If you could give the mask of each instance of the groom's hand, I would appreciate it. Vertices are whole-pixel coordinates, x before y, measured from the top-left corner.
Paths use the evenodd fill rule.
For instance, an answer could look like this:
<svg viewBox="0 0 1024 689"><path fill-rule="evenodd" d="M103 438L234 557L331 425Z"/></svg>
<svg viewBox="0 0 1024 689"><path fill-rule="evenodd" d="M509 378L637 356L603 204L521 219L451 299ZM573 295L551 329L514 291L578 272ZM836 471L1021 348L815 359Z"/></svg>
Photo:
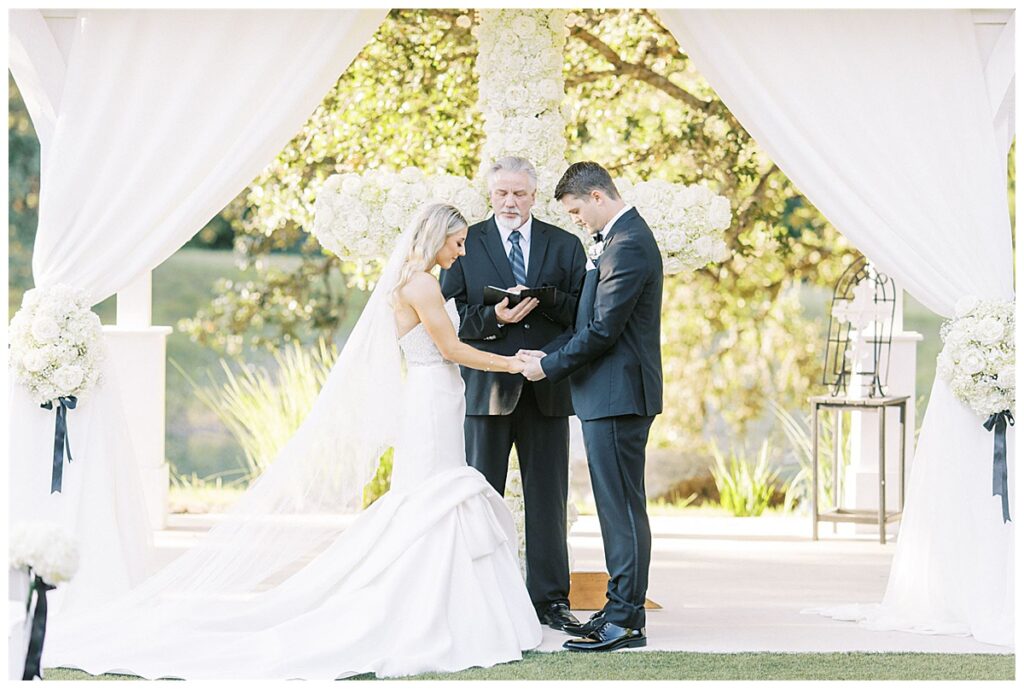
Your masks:
<svg viewBox="0 0 1024 689"><path fill-rule="evenodd" d="M546 353L540 350L519 349L516 355L518 358L524 361L528 361L534 358L541 358L547 355Z"/></svg>
<svg viewBox="0 0 1024 689"><path fill-rule="evenodd" d="M532 350L520 350L517 356L520 360L524 362L524 367L522 374L529 380L534 382L544 379L546 375L541 366L541 361L544 355L544 352L538 352L539 356L534 355Z"/></svg>

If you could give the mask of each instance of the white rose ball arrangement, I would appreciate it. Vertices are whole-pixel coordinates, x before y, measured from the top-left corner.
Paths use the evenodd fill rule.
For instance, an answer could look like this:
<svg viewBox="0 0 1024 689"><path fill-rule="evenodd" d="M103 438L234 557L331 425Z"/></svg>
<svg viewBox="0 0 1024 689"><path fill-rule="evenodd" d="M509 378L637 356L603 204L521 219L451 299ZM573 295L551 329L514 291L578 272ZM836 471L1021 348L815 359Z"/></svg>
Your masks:
<svg viewBox="0 0 1024 689"><path fill-rule="evenodd" d="M728 199L713 192L703 184L685 185L656 180L634 184L624 178L614 181L625 202L634 206L649 225L661 249L666 274L697 270L712 262L720 262L729 258L730 252L724 238L724 232L731 225L732 213Z"/></svg>
<svg viewBox="0 0 1024 689"><path fill-rule="evenodd" d="M1004 411L1013 411L1015 400L1015 386L1014 305L1012 301L984 300L968 296L957 303L953 319L943 324L940 332L944 345L937 361L937 375L948 383L955 396L979 415L986 417Z"/></svg>
<svg viewBox="0 0 1024 689"><path fill-rule="evenodd" d="M79 555L75 539L69 531L60 525L46 522L20 522L13 525L10 533L9 548L9 567L16 569L27 568L51 587L71 580L76 572L79 564Z"/></svg>
<svg viewBox="0 0 1024 689"><path fill-rule="evenodd" d="M102 340L102 327L98 316L92 311L83 291L60 284L49 287L32 289L25 293L21 307L10 323L10 369L16 380L25 386L38 403L45 404L63 397L81 397L100 380L100 365L103 357Z"/></svg>
<svg viewBox="0 0 1024 689"><path fill-rule="evenodd" d="M362 174L351 173L331 175L322 185L315 204L312 232L323 247L345 260L364 262L385 258L389 255L397 238L424 205L431 202L449 203L460 210L470 224L486 217L489 206L483 187L469 180L451 175L442 175L430 178L420 168L408 167L397 173L388 169L372 170Z"/></svg>

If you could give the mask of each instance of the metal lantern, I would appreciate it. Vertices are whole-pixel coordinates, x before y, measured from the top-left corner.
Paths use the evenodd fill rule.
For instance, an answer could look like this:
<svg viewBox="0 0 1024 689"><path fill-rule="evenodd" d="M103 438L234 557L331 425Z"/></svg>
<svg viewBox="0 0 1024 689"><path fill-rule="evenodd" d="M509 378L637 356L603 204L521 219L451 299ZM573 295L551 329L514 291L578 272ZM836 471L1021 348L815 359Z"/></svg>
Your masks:
<svg viewBox="0 0 1024 689"><path fill-rule="evenodd" d="M861 382L868 397L884 397L891 346L896 297L896 286L887 275L880 273L862 256L845 270L836 283L831 303L825 361L822 383L830 389L833 396L845 394L853 375L861 376ZM854 343L860 346L860 362L854 362Z"/></svg>

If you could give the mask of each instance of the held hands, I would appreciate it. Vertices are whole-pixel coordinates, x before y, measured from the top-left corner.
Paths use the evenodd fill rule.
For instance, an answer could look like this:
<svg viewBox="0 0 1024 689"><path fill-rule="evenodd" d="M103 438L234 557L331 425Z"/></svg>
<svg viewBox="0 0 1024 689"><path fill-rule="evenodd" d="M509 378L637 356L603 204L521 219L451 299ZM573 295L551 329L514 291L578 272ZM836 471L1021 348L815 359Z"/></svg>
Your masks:
<svg viewBox="0 0 1024 689"><path fill-rule="evenodd" d="M518 323L537 307L539 300L535 298L528 298L523 300L515 307L509 308L507 297L495 305L495 312L498 322L504 324ZM518 285L506 291L517 293L529 287L522 285Z"/></svg>
<svg viewBox="0 0 1024 689"><path fill-rule="evenodd" d="M522 373L527 379L534 382L544 379L546 375L543 370L540 363L542 358L546 355L543 351L521 349L516 355L518 359L524 363L524 367Z"/></svg>

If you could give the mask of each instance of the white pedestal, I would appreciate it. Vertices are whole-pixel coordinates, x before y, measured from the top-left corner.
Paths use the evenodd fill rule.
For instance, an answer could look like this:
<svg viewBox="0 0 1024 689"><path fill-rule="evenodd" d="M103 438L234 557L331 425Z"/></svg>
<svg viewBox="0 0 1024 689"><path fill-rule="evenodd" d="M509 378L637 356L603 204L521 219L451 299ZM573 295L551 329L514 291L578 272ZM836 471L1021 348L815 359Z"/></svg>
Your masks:
<svg viewBox="0 0 1024 689"><path fill-rule="evenodd" d="M117 378L128 430L136 456L142 482L148 517L152 530L165 528L168 503L169 471L165 456L165 397L166 339L173 329L167 326L132 327L116 326L103 326L108 358L117 365Z"/></svg>
<svg viewBox="0 0 1024 689"><path fill-rule="evenodd" d="M843 502L845 506L857 509L877 509L879 484L878 469L878 420L876 414L853 414L851 421L851 460L845 476ZM909 476L914 450L916 383L916 347L923 336L915 332L902 332L892 335L891 355L887 364L883 361L881 367L882 380L887 380L886 394L893 396L909 396L907 407L906 460L905 481ZM886 506L894 510L899 504L899 412L895 409L888 409L886 420L888 431L886 442ZM857 533L877 533L878 526L857 524L855 528ZM851 397L863 396L858 384L851 384L849 391ZM898 531L898 522L887 527L887 535L893 535ZM858 361L860 342L854 343L854 358ZM859 377L855 375L853 380L859 383Z"/></svg>

